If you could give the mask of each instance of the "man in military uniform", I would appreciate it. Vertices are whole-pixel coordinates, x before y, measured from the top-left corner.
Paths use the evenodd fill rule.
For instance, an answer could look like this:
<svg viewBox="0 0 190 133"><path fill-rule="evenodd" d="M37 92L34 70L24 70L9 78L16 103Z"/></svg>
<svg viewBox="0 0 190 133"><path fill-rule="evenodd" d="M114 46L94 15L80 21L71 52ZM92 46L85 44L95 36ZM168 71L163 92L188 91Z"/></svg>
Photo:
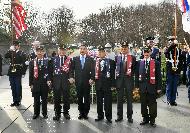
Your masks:
<svg viewBox="0 0 190 133"><path fill-rule="evenodd" d="M70 77L72 77L71 61L70 57L66 56L66 47L62 45L60 45L58 49L58 55L53 58L52 59L52 68L51 68L53 75L53 87L54 101L54 105L55 115L53 118L53 120L59 121L61 116L61 110L62 106L60 105L61 103L61 98L63 95L63 104L64 102L63 111L64 116L66 119L70 119L69 111L70 107L69 96L70 98L69 93L70 83L74 83L74 79Z"/></svg>
<svg viewBox="0 0 190 133"><path fill-rule="evenodd" d="M140 94L141 108L141 112L143 119L143 120L140 124L140 125L144 125L150 122L150 125L156 128L155 119L157 116L157 104L156 99L157 93L160 93L161 91L161 71L160 67L159 62L154 59L151 59L150 57L151 53L151 49L147 47L145 47L144 50L144 59L140 60L138 63L136 71L136 78L138 78L140 79L135 81L137 81L135 85L136 85L136 87L140 89Z"/></svg>
<svg viewBox="0 0 190 133"><path fill-rule="evenodd" d="M166 61L167 75L167 80L166 93L168 104L170 104L172 106L177 106L176 99L177 88L179 80L180 75L182 68L183 63L182 62L182 58L181 49L177 47L178 42L176 41L174 36L170 36L168 39L168 42L170 46L168 48L165 52Z"/></svg>
<svg viewBox="0 0 190 133"><path fill-rule="evenodd" d="M153 37L148 37L146 38L147 46L151 48L152 53L151 54L151 58L156 60L160 62L161 65L161 53L159 49L155 43L154 40L156 39Z"/></svg>
<svg viewBox="0 0 190 133"><path fill-rule="evenodd" d="M115 61L115 54L116 53L112 52L112 47L108 42L105 46L106 56L107 58L111 58L110 59Z"/></svg>
<svg viewBox="0 0 190 133"><path fill-rule="evenodd" d="M152 59L154 59L160 62L160 66L161 64L161 53L158 47L155 45L154 40L155 38L151 36L150 36L146 38L146 46L150 48L151 48L151 55L150 55ZM141 59L145 58L144 57L143 52L142 55Z"/></svg>
<svg viewBox="0 0 190 133"><path fill-rule="evenodd" d="M79 115L78 119L88 119L88 115L90 108L90 93L91 85L93 84L94 80L94 62L93 58L87 55L87 48L85 44L83 42L80 47L80 55L76 57L73 58L72 64L73 78L75 78L76 92L77 90L78 104Z"/></svg>
<svg viewBox="0 0 190 133"><path fill-rule="evenodd" d="M95 68L95 85L97 100L97 111L98 115L97 119L94 120L96 121L100 121L104 119L103 104L103 97L104 99L104 106L105 114L107 121L107 122L112 123L112 95L111 88L115 86L115 65L114 61L108 58L106 58L105 48L103 46L99 46L98 49L99 54L99 58L96 59Z"/></svg>
<svg viewBox="0 0 190 133"><path fill-rule="evenodd" d="M22 95L22 88L21 81L22 75L25 75L27 67L25 64L26 58L26 54L22 51L20 49L20 42L18 41L14 41L13 44L13 46L11 46L9 51L5 54L5 58L9 58L10 60L10 66L8 72L9 79L11 88L12 89L13 103L12 102L11 106L19 106L21 101Z"/></svg>
<svg viewBox="0 0 190 133"><path fill-rule="evenodd" d="M114 121L119 122L123 120L123 98L126 93L127 99L127 114L128 122L133 123L132 114L133 114L132 103L132 94L134 87L134 77L136 66L136 58L132 55L129 52L128 44L127 42L123 42L122 44L121 53L120 55L116 56L116 79L117 97L117 119Z"/></svg>
<svg viewBox="0 0 190 133"><path fill-rule="evenodd" d="M34 112L33 119L35 119L39 117L40 111L40 97L42 101L42 112L44 119L46 119L48 118L47 111L47 104L48 90L49 90L48 86L52 85L51 84L49 72L50 72L49 67L49 60L43 57L44 55L43 46L37 46L36 49L36 55L37 57L30 62L29 67L29 85L31 89L32 93L32 95L34 98Z"/></svg>

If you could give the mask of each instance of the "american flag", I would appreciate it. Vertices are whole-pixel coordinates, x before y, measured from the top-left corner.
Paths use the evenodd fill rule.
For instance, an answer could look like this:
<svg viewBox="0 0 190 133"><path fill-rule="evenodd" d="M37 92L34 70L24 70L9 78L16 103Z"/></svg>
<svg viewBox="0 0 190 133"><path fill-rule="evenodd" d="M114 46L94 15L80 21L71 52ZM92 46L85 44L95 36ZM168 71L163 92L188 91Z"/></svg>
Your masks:
<svg viewBox="0 0 190 133"><path fill-rule="evenodd" d="M12 13L13 19L12 17L13 21L13 29L17 40L21 35L22 37L22 33L27 29L27 24L25 23L26 13L22 5L21 6L21 2L18 0L12 0Z"/></svg>

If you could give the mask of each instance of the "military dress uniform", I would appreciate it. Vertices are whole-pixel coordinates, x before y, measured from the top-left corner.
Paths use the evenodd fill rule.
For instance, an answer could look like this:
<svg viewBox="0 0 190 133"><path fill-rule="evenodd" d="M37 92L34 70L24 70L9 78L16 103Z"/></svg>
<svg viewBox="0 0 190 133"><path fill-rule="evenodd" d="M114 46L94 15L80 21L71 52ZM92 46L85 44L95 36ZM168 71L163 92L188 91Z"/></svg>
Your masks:
<svg viewBox="0 0 190 133"><path fill-rule="evenodd" d="M9 68L8 73L10 84L12 91L13 100L13 104L10 105L13 106L19 106L22 98L22 88L21 81L22 75L25 75L27 68L27 66L25 64L26 59L26 55L23 51L19 50L14 51L10 50L5 54L5 58L11 59L10 60L10 64ZM19 43L18 41L14 41L14 45L19 45Z"/></svg>
<svg viewBox="0 0 190 133"><path fill-rule="evenodd" d="M123 98L126 93L127 101L127 117L129 122L132 123L133 121L132 116L133 112L132 105L132 94L134 87L134 78L136 66L136 59L133 55L127 54L128 55L121 54L117 56L116 57L116 79L117 97L117 119L114 121L118 122L122 120L123 120ZM128 44L123 44L122 47L128 47Z"/></svg>
<svg viewBox="0 0 190 133"><path fill-rule="evenodd" d="M159 48L153 46L152 48L152 52L150 56L152 57L150 58L157 60L160 64L161 66L161 53Z"/></svg>
<svg viewBox="0 0 190 133"><path fill-rule="evenodd" d="M158 61L158 63L159 61L161 66L161 54L160 50L156 45L154 42L154 40L155 38L151 36L148 36L146 39L147 44L145 45L150 48L151 48L151 55L150 55L152 59L154 59ZM144 57L143 53L142 51L141 59L145 58Z"/></svg>
<svg viewBox="0 0 190 133"><path fill-rule="evenodd" d="M112 115L112 96L111 87L114 87L115 85L115 63L113 60L106 58L98 58L96 59L95 68L95 85L97 100L97 111L98 115L97 119L94 120L96 121L100 121L104 119L103 104L104 106L105 114L107 121L111 123ZM104 47L100 46L98 47L99 51L102 50L104 50ZM104 98L104 102L103 100Z"/></svg>
<svg viewBox="0 0 190 133"><path fill-rule="evenodd" d="M157 90L161 90L161 71L160 67L159 62L149 57L150 58L146 59L145 58L139 61L138 62L136 74L136 78L140 79L135 81L137 81L135 85L136 85L136 87L140 89L140 94L141 108L141 112L143 119L143 121L139 124L142 125L146 124L150 122L151 125L155 127L155 119L157 116L157 104L156 100L157 94ZM148 51L150 50L149 48L145 48L144 51Z"/></svg>
<svg viewBox="0 0 190 133"><path fill-rule="evenodd" d="M32 95L34 98L34 114L33 119L35 119L39 116L40 112L40 100L41 98L42 106L42 116L43 114L44 118L47 118L47 102L48 92L49 88L47 82L50 81L50 73L49 75L50 69L50 65L49 60L45 58L39 59L36 56L36 58L31 61L30 60L29 67L29 86L32 86Z"/></svg>
<svg viewBox="0 0 190 133"><path fill-rule="evenodd" d="M63 111L64 116L66 119L70 119L69 111L70 107L70 99L69 101L70 95L70 84L68 78L69 80L72 76L71 61L70 57L66 56L66 55L61 57L62 56L58 56L60 55L53 57L51 63L52 63L51 67L53 76L52 83L54 98L54 105L55 115L53 118L53 120L59 120L61 116L61 107L62 109L61 102L61 98L63 95L63 104L64 102ZM64 46L60 46L59 48L65 48Z"/></svg>
<svg viewBox="0 0 190 133"><path fill-rule="evenodd" d="M166 74L167 79L166 80L167 84L166 89L166 94L168 103L172 106L177 106L176 99L177 88L179 80L180 75L182 68L183 63L182 62L182 58L181 49L179 49L174 43L172 44L171 44L165 52L166 62L167 76ZM175 39L174 37L171 37L167 40L172 41L176 40Z"/></svg>

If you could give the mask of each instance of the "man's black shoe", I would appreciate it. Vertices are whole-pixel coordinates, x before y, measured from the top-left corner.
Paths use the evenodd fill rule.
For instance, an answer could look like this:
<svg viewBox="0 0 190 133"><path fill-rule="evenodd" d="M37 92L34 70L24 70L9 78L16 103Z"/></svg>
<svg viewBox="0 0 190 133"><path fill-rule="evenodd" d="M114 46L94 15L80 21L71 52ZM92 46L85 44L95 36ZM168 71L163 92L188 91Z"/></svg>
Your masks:
<svg viewBox="0 0 190 133"><path fill-rule="evenodd" d="M177 106L177 103L175 102L170 103L171 106Z"/></svg>
<svg viewBox="0 0 190 133"><path fill-rule="evenodd" d="M58 121L60 120L60 116L56 115L53 117L53 120Z"/></svg>
<svg viewBox="0 0 190 133"><path fill-rule="evenodd" d="M114 121L116 122L120 122L124 119L122 118L118 118Z"/></svg>
<svg viewBox="0 0 190 133"><path fill-rule="evenodd" d="M16 102L15 102L10 105L11 107L16 106Z"/></svg>
<svg viewBox="0 0 190 133"><path fill-rule="evenodd" d="M155 128L156 126L157 125L153 122L150 122L150 125Z"/></svg>
<svg viewBox="0 0 190 133"><path fill-rule="evenodd" d="M35 119L36 119L40 116L35 114L34 114L32 118Z"/></svg>
<svg viewBox="0 0 190 133"><path fill-rule="evenodd" d="M20 102L16 102L15 105L16 106L20 106Z"/></svg>
<svg viewBox="0 0 190 133"><path fill-rule="evenodd" d="M48 118L48 115L43 115L43 118L46 119Z"/></svg>
<svg viewBox="0 0 190 133"><path fill-rule="evenodd" d="M98 118L94 120L97 121L95 122L101 121L105 118Z"/></svg>
<svg viewBox="0 0 190 133"><path fill-rule="evenodd" d="M149 121L145 120L144 120L139 124L141 125L145 125L149 123Z"/></svg>
<svg viewBox="0 0 190 133"><path fill-rule="evenodd" d="M65 119L70 120L70 115L68 114L64 114Z"/></svg>
<svg viewBox="0 0 190 133"><path fill-rule="evenodd" d="M107 119L107 122L112 123L112 120L111 119Z"/></svg>
<svg viewBox="0 0 190 133"><path fill-rule="evenodd" d="M88 115L84 115L83 117L86 121L88 119Z"/></svg>
<svg viewBox="0 0 190 133"><path fill-rule="evenodd" d="M79 120L83 119L83 117L80 113L78 117Z"/></svg>
<svg viewBox="0 0 190 133"><path fill-rule="evenodd" d="M129 123L133 123L133 119L131 118L129 118L128 121Z"/></svg>

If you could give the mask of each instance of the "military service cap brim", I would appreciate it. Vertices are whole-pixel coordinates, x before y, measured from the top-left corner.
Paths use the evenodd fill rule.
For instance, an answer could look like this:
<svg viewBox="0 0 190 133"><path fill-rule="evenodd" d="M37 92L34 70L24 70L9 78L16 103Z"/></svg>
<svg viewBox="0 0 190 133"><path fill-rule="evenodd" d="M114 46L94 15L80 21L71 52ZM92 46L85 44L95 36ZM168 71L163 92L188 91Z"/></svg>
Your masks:
<svg viewBox="0 0 190 133"><path fill-rule="evenodd" d="M44 46L40 45L36 47L36 51L40 50L44 50Z"/></svg>
<svg viewBox="0 0 190 133"><path fill-rule="evenodd" d="M98 45L98 51L105 51L105 47L100 45L99 47Z"/></svg>
<svg viewBox="0 0 190 133"><path fill-rule="evenodd" d="M122 42L121 45L121 47L128 47L130 45L126 42Z"/></svg>
<svg viewBox="0 0 190 133"><path fill-rule="evenodd" d="M177 39L176 38L175 36L169 36L168 39L168 41L173 40Z"/></svg>
<svg viewBox="0 0 190 133"><path fill-rule="evenodd" d="M151 52L151 48L146 46L143 48L144 53L148 53Z"/></svg>
<svg viewBox="0 0 190 133"><path fill-rule="evenodd" d="M17 40L16 40L14 41L13 42L14 47L15 46L20 45L21 42Z"/></svg>
<svg viewBox="0 0 190 133"><path fill-rule="evenodd" d="M64 50L66 49L66 46L64 45L59 45L59 47L57 48Z"/></svg>
<svg viewBox="0 0 190 133"><path fill-rule="evenodd" d="M148 36L147 38L146 36L146 41L149 40L154 40L156 38L152 36Z"/></svg>

